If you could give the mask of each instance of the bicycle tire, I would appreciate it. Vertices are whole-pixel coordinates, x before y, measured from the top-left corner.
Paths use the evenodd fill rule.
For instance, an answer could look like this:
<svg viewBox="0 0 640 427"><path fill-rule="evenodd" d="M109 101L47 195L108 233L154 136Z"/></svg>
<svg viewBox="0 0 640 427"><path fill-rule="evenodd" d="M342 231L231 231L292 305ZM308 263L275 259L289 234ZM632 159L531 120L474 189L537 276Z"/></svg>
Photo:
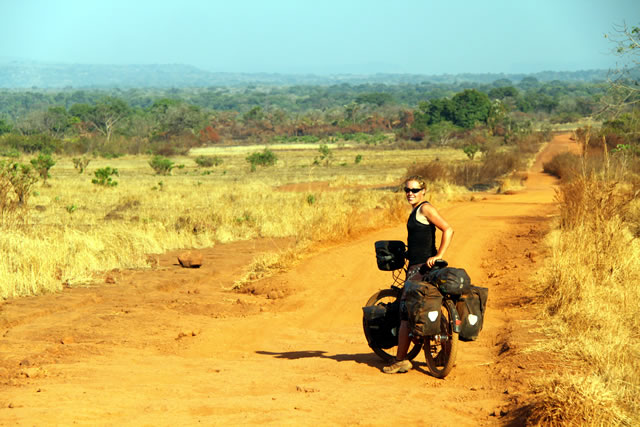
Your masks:
<svg viewBox="0 0 640 427"><path fill-rule="evenodd" d="M363 325L364 333L370 348L385 362L390 362L395 358L395 354L397 350L397 346L386 349L377 346L372 338L365 318L363 316ZM366 306L380 305L384 305L400 297L402 289L389 288L381 290L373 294L367 301ZM407 359L412 360L419 354L422 348L422 343L416 343L412 341L407 354Z"/></svg>
<svg viewBox="0 0 640 427"><path fill-rule="evenodd" d="M441 333L437 335L425 337L423 346L428 369L431 375L440 379L444 378L450 373L454 366L458 348L458 334L453 332L451 320L452 316L446 304L442 304L441 309L442 313L441 318Z"/></svg>

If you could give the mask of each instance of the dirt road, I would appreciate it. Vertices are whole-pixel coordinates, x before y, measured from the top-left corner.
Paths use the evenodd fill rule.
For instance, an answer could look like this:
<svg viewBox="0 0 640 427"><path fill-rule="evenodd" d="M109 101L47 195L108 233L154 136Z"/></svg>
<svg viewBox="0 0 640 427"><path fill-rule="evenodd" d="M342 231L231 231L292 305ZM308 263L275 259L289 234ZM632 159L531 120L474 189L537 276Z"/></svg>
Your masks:
<svg viewBox="0 0 640 427"><path fill-rule="evenodd" d="M457 366L445 380L432 379L425 370L423 353L417 357L416 370L400 375L381 374L382 363L368 348L361 329L361 307L371 294L390 285L390 274L376 270L372 242L382 239L405 239L404 224L363 236L358 240L320 250L288 272L255 284L255 294L240 294L226 291L251 256L286 245L286 241L258 241L216 246L203 252L206 258L201 269L181 269L174 254L159 256L156 270L111 272L95 287L67 289L63 293L0 302L0 425L194 425L233 425L256 424L289 425L380 425L400 422L412 425L471 425L504 423L512 414L509 409L525 400L526 381L545 369L533 357L518 352L531 336L530 290L525 285L544 257L541 241L553 211L553 179L540 173L540 160L531 169L526 190L513 195L475 195L475 199L440 208L456 232L448 257L450 265L466 267L474 283L490 287L488 314L484 330L477 342L460 344ZM568 149L571 143L567 135L557 136L541 155Z"/></svg>

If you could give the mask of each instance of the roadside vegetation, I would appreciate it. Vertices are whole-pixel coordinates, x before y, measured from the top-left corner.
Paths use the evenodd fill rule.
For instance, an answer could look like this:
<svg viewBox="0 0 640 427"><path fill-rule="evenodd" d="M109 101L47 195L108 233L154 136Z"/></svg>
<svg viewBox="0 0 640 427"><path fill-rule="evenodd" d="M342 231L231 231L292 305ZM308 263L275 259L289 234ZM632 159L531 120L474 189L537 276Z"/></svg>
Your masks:
<svg viewBox="0 0 640 427"><path fill-rule="evenodd" d="M557 197L560 211L556 229L549 235L550 259L543 268L539 288L544 308L542 327L548 338L536 347L549 355L558 368L534 384L537 398L531 405L530 422L547 425L640 425L640 303L640 151L640 93L636 82L623 71L612 84L607 114L601 129L581 128L574 135L583 147L583 155L563 154L545 165L545 170L561 178L562 182ZM623 27L618 35L618 53L634 56L637 65L640 29Z"/></svg>

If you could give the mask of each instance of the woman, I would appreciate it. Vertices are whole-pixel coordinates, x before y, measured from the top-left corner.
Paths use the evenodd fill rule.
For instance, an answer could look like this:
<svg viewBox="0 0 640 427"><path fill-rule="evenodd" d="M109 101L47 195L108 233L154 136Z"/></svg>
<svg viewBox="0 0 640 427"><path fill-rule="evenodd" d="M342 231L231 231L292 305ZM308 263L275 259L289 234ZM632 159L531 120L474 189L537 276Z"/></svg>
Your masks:
<svg viewBox="0 0 640 427"><path fill-rule="evenodd" d="M425 200L426 191L424 180L419 176L411 176L404 182L404 189L407 200L413 208L407 223L408 236L407 241L407 256L409 264L407 272L407 279L421 280L423 277L416 277L419 273L420 267L426 264L429 268L433 266L436 260L442 259L452 239L454 232L451 226L444 220L435 207ZM403 295L401 314L402 318L398 335L398 347L395 362L383 368L384 373L404 373L412 368L411 362L405 358L410 344L409 329ZM439 247L436 251L435 238L435 231L437 227L442 233Z"/></svg>

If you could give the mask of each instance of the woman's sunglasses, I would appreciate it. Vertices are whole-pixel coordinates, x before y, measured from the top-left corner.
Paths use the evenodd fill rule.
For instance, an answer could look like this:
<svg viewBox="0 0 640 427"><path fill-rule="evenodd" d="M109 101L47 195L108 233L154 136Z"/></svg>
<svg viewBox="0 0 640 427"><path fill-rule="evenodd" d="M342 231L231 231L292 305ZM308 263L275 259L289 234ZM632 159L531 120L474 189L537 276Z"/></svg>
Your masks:
<svg viewBox="0 0 640 427"><path fill-rule="evenodd" d="M404 190L405 193L409 193L410 192L416 194L423 190L422 188L411 188L405 187Z"/></svg>

